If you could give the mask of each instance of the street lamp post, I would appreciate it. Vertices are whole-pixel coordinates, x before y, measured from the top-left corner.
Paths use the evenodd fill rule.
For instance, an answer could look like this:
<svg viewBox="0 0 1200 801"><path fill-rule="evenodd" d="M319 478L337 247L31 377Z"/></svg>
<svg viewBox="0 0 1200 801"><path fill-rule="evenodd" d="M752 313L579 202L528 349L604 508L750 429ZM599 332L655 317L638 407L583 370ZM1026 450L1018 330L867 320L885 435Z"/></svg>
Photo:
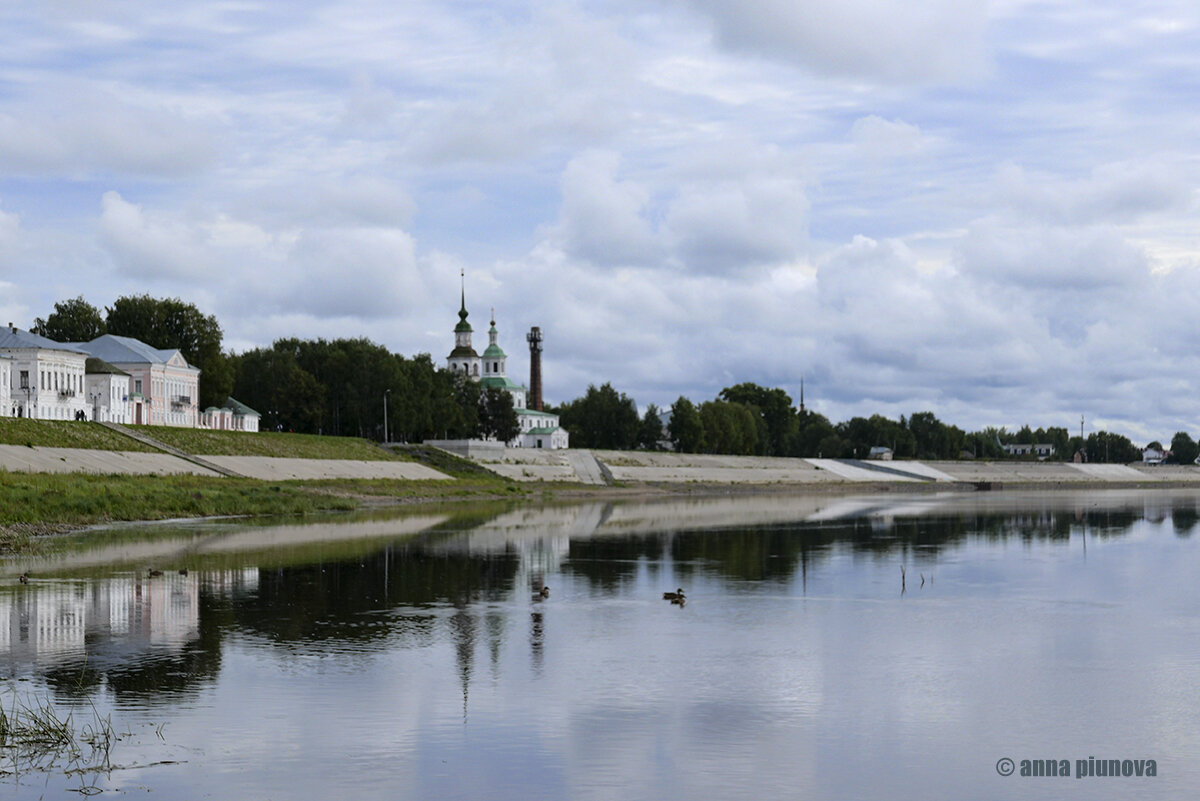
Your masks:
<svg viewBox="0 0 1200 801"><path fill-rule="evenodd" d="M389 387L385 392L383 400L383 409L384 414L383 416L384 442L385 446L389 442L388 435L388 409L387 405L388 397L391 391Z"/></svg>

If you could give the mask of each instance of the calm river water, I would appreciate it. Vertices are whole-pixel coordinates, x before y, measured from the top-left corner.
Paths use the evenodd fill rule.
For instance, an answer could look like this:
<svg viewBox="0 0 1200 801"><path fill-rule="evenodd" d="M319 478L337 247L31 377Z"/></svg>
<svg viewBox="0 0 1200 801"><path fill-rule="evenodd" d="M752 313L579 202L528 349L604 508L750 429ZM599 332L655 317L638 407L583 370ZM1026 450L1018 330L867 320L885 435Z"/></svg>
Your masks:
<svg viewBox="0 0 1200 801"><path fill-rule="evenodd" d="M87 753L45 772L11 748L0 748L0 798L56 798L73 789L152 798L663 799L1182 798L1200 794L1200 498L1194 493L1104 492L1030 494L978 493L824 498L770 496L546 507L432 509L321 520L133 526L72 538L48 558L0 565L0 697L6 710L41 699L79 723L110 716L115 735L107 772L87 771ZM1144 775L1075 777L1126 759ZM1052 762L1066 777L1023 776ZM671 604L661 594L682 587L686 605Z"/></svg>

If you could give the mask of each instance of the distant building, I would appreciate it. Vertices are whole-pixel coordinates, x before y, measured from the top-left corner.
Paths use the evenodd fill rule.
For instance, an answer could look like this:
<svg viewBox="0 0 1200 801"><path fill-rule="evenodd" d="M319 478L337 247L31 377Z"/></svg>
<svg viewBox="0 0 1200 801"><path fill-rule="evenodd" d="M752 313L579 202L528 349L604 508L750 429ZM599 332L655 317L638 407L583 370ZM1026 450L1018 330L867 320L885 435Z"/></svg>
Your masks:
<svg viewBox="0 0 1200 801"><path fill-rule="evenodd" d="M875 446L870 449L867 458L871 460L878 460L889 461L893 460L894 454L893 449L883 446Z"/></svg>
<svg viewBox="0 0 1200 801"><path fill-rule="evenodd" d="M259 431L260 417L258 412L231 397L220 407L210 407L205 410L202 420L204 427L217 430L226 430L255 432Z"/></svg>
<svg viewBox="0 0 1200 801"><path fill-rule="evenodd" d="M559 415L527 408L528 388L507 378L506 365L507 356L498 344L498 333L493 315L489 332L489 344L481 357L474 349L472 342L473 329L468 320L463 289L458 323L455 327L455 346L447 358L447 369L460 372L486 387L503 389L511 395L518 420L520 432L516 438L507 444L511 447L564 449L569 447L569 433L559 426Z"/></svg>
<svg viewBox="0 0 1200 801"><path fill-rule="evenodd" d="M1142 452L1142 460L1144 464L1159 465L1166 461L1171 456L1171 452L1164 448L1146 447Z"/></svg>
<svg viewBox="0 0 1200 801"><path fill-rule="evenodd" d="M12 375L12 358L5 354L0 354L0 417L7 416L16 416L16 407L11 401Z"/></svg>
<svg viewBox="0 0 1200 801"><path fill-rule="evenodd" d="M1031 444L1025 443L1012 443L1002 446L1008 456L1033 456L1041 460L1048 458L1055 453L1055 448L1054 444L1044 443Z"/></svg>
<svg viewBox="0 0 1200 801"><path fill-rule="evenodd" d="M15 327L10 323L7 328L0 329L0 354L10 357L9 386L10 409L15 407L15 415L39 419L58 420L74 420L86 414L85 381L85 365L87 356L82 350Z"/></svg>
<svg viewBox="0 0 1200 801"><path fill-rule="evenodd" d="M198 382L200 370L188 364L179 350L174 348L156 349L134 338L107 334L85 343L72 343L70 347L76 347L128 373L131 379L130 403L131 409L129 423L186 427L198 427L200 422L198 407Z"/></svg>
<svg viewBox="0 0 1200 801"><path fill-rule="evenodd" d="M89 419L98 422L111 422L125 425L131 422L130 385L130 374L96 357L90 357L86 359L85 389L90 408Z"/></svg>

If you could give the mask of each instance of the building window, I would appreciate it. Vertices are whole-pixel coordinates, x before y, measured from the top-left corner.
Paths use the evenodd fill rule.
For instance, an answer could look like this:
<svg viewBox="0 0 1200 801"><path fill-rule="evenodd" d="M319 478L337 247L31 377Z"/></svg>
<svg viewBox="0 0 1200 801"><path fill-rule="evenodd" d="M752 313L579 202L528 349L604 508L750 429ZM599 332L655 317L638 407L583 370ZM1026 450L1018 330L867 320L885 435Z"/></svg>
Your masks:
<svg viewBox="0 0 1200 801"><path fill-rule="evenodd" d="M23 390L29 390L29 370L21 370L20 373L20 384L19 388Z"/></svg>

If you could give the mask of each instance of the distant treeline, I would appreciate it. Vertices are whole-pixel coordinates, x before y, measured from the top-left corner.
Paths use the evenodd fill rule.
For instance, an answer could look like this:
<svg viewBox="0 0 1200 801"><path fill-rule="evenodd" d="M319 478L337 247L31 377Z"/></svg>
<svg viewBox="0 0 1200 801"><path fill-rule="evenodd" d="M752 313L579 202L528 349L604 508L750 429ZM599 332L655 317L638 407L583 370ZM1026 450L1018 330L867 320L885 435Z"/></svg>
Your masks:
<svg viewBox="0 0 1200 801"><path fill-rule="evenodd" d="M263 429L383 438L385 395L388 440L417 442L429 439L482 437L508 441L517 435L518 427L511 395L501 389L484 389L464 375L436 367L428 353L407 359L365 339L312 340L280 339L270 348L261 348L230 356L234 375L233 396L259 412Z"/></svg>
<svg viewBox="0 0 1200 801"><path fill-rule="evenodd" d="M200 368L200 408L221 404L230 395L260 412L262 429L383 438L386 395L388 439L412 442L437 438L485 437L508 441L517 435L517 421L510 394L499 390L482 390L477 383L435 365L428 353L406 358L364 338L328 340L279 339L272 346L235 354L222 351L222 329L215 318L176 298L157 299L144 295L119 298L104 314L81 297L56 303L54 313L36 320L32 330L61 342L87 341L106 332L135 337L157 348L178 347L190 363ZM891 448L896 458L956 459L968 456L991 459L1009 458L1004 444L1050 444L1054 449L1053 459L1070 460L1081 450L1089 461L1121 463L1141 460L1141 449L1123 435L1100 430L1081 440L1064 427L1007 429L990 428L968 433L923 410L895 421L877 414L834 424L821 414L797 409L785 391L744 382L724 389L713 399L696 404L681 395L667 413L651 404L640 417L634 401L607 383L555 408L575 447L622 449L671 449L679 452L866 459L873 447ZM1171 462L1192 463L1200 446L1182 430L1170 441Z"/></svg>
<svg viewBox="0 0 1200 801"><path fill-rule="evenodd" d="M1082 450L1088 461L1122 463L1141 460L1141 449L1125 436L1105 431L1094 432L1085 439L1073 435L1064 427L1008 429L989 427L971 433L941 421L930 411L920 411L894 421L881 415L857 417L835 424L821 414L796 408L785 390L743 383L722 389L717 398L697 404L682 395L671 406L668 414L651 404L640 419L634 401L608 384L589 387L585 395L558 408L562 425L570 432L572 446L623 450L636 448L672 450L691 453L841 458L866 458L874 447L890 448L896 458L946 459L973 458L996 459L1037 457L1011 457L1003 447L1007 444L1049 444L1055 449L1051 459L1070 460ZM1171 442L1172 462L1189 463L1197 457L1198 445L1186 432L1178 432Z"/></svg>

